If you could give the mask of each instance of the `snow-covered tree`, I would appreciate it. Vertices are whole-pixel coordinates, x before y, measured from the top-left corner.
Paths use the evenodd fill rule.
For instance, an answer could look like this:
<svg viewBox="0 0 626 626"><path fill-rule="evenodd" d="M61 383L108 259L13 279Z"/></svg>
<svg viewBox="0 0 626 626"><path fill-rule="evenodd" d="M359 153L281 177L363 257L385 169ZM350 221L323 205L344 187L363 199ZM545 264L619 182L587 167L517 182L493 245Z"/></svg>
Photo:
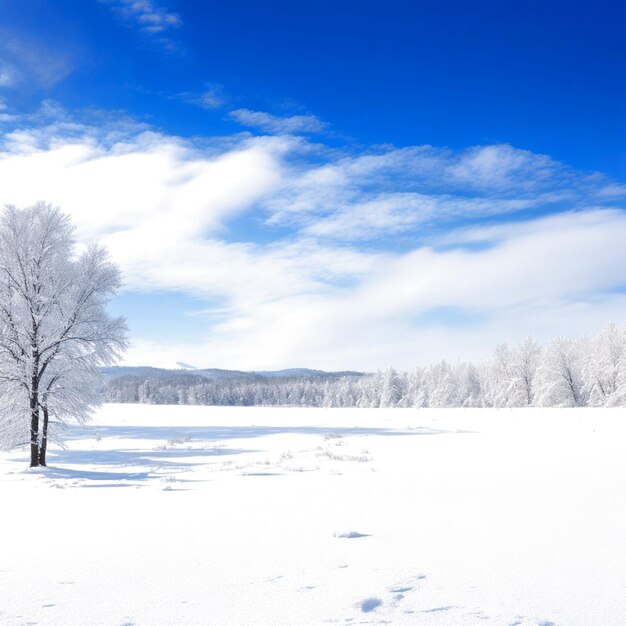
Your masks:
<svg viewBox="0 0 626 626"><path fill-rule="evenodd" d="M478 370L474 364L470 362L462 362L457 367L457 379L459 386L459 400L462 407L480 407L484 405L483 396L483 391Z"/></svg>
<svg viewBox="0 0 626 626"><path fill-rule="evenodd" d="M496 348L491 359L481 368L481 374L485 405L496 407L509 407L530 406L534 404L536 392L536 378L541 359L541 347L530 335L512 348L507 344L499 344Z"/></svg>
<svg viewBox="0 0 626 626"><path fill-rule="evenodd" d="M425 395L426 390L424 383L424 369L419 367L405 374L406 381L405 385L406 389L404 396L399 406L406 407L420 407L427 406L427 399Z"/></svg>
<svg viewBox="0 0 626 626"><path fill-rule="evenodd" d="M464 405L460 395L460 387L456 371L447 361L443 360L430 366L426 370L424 384L428 392L428 406L435 408L457 407Z"/></svg>
<svg viewBox="0 0 626 626"><path fill-rule="evenodd" d="M401 403L403 394L401 377L395 369L390 367L382 373L382 376L380 394L380 407L394 407Z"/></svg>
<svg viewBox="0 0 626 626"><path fill-rule="evenodd" d="M610 323L605 325L599 335L592 340L589 352L586 356L584 367L585 372L586 390L589 395L589 404L595 406L614 405L618 391L623 384L626 373L626 335L623 329L618 328L615 324Z"/></svg>
<svg viewBox="0 0 626 626"><path fill-rule="evenodd" d="M504 407L509 405L514 377L513 352L507 343L497 345L491 358L484 368L483 377L483 384L485 396L485 405L493 407Z"/></svg>
<svg viewBox="0 0 626 626"><path fill-rule="evenodd" d="M106 313L106 303L115 295L120 283L119 270L109 261L106 251L98 246L90 247L78 257L74 256L73 228L67 216L51 205L40 203L21 210L11 206L5 208L0 218L0 443L5 447L29 442L31 447L31 466L45 464L45 453L51 419L58 424L68 419L85 420L98 400L97 385L101 383L99 367L113 363L125 347L126 328L123 318L113 318ZM43 425L39 422L43 412Z"/></svg>
<svg viewBox="0 0 626 626"><path fill-rule="evenodd" d="M588 342L581 340L575 341L564 338L558 338L551 341L545 350L543 360L538 375L539 382L537 392L538 404L545 406L574 407L587 405L587 400L583 376L583 357L588 348Z"/></svg>
<svg viewBox="0 0 626 626"><path fill-rule="evenodd" d="M536 376L540 363L541 353L541 349L538 343L532 337L528 336L517 345L513 351L512 372L512 378L509 390L508 406L530 406L534 403L536 388Z"/></svg>

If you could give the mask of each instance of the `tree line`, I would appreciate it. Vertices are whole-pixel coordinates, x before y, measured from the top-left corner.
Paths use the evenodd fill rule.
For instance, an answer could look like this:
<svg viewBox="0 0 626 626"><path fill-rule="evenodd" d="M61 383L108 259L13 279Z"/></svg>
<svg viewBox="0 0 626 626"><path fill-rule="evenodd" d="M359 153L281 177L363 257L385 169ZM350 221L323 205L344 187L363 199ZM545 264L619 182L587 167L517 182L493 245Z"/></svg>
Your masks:
<svg viewBox="0 0 626 626"><path fill-rule="evenodd" d="M210 379L185 373L156 377L124 376L109 382L104 392L106 402L235 406L370 407L514 407L537 406L549 407L626 406L626 328L609 323L594 337L578 339L556 338L543 347L530 336L515 345L499 344L487 361L475 364L468 361L453 363L444 360L408 371L401 371L391 368L370 375L335 377L293 377L258 379Z"/></svg>

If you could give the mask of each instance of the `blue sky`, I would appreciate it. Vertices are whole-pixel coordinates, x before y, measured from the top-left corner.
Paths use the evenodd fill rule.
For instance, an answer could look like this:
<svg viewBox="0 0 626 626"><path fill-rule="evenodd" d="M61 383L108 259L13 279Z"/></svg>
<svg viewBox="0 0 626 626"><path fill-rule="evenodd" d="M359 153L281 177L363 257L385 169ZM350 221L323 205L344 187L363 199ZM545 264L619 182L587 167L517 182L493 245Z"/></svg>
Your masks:
<svg viewBox="0 0 626 626"><path fill-rule="evenodd" d="M623 2L358 0L187 2L171 0L0 0L0 202L24 205L43 198L61 206L76 222L78 242L102 241L125 273L125 290L112 307L129 318L133 343L126 362L156 364L182 360L201 366L251 368L308 366L328 369L406 367L438 358L482 358L500 341L513 342L530 333L541 339L594 332L602 322L626 318L625 111L626 11Z"/></svg>

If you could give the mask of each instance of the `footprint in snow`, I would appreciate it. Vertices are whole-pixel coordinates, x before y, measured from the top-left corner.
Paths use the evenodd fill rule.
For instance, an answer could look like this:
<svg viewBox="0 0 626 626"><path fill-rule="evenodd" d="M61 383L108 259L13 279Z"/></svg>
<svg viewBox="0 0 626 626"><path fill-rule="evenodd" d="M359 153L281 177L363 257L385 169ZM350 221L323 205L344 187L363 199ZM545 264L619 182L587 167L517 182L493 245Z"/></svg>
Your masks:
<svg viewBox="0 0 626 626"><path fill-rule="evenodd" d="M451 605L449 606L444 606L427 609L420 612L424 613L428 613L445 612L458 607Z"/></svg>
<svg viewBox="0 0 626 626"><path fill-rule="evenodd" d="M371 612L375 610L383 604L382 600L376 597L371 597L361 601L359 604L362 612L367 613Z"/></svg>
<svg viewBox="0 0 626 626"><path fill-rule="evenodd" d="M339 538L350 539L367 537L371 536L371 535L358 532L359 531L349 531L351 532L339 533L335 533L334 537Z"/></svg>
<svg viewBox="0 0 626 626"><path fill-rule="evenodd" d="M393 599L396 605L405 598L405 595L415 590L414 581L418 582L426 579L426 575L420 574L402 583L397 584L393 586L388 589L389 593L395 594Z"/></svg>

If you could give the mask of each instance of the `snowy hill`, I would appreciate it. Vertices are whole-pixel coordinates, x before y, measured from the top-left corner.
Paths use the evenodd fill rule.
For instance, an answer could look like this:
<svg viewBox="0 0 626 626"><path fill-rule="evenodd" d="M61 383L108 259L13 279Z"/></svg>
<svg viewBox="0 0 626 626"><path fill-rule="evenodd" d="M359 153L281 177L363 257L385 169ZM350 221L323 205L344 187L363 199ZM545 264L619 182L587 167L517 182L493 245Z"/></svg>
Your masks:
<svg viewBox="0 0 626 626"><path fill-rule="evenodd" d="M295 368L273 371L250 371L230 370L215 368L206 368L200 369L181 362L171 362L162 367L140 366L118 366L102 368L102 372L110 380L128 376L151 377L160 378L173 375L193 375L216 379L255 379L278 378L338 378L346 376L358 377L365 375L361 372L351 371L342 371L332 372L303 368Z"/></svg>
<svg viewBox="0 0 626 626"><path fill-rule="evenodd" d="M321 370L302 368L290 368L292 369L287 369L272 371L255 371L254 374L268 378L285 377L299 377L303 378L326 377L360 376L364 373L353 371L336 371L330 372Z"/></svg>

